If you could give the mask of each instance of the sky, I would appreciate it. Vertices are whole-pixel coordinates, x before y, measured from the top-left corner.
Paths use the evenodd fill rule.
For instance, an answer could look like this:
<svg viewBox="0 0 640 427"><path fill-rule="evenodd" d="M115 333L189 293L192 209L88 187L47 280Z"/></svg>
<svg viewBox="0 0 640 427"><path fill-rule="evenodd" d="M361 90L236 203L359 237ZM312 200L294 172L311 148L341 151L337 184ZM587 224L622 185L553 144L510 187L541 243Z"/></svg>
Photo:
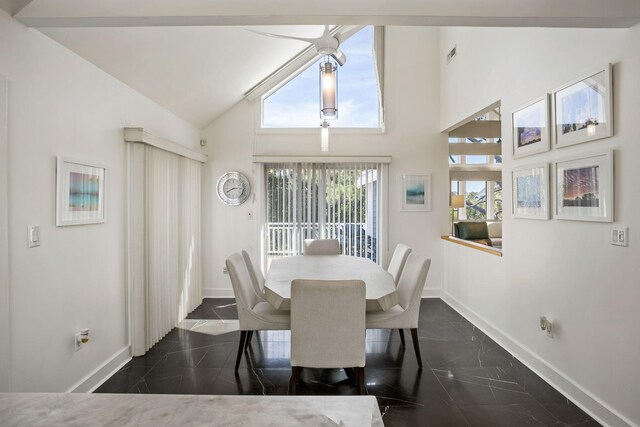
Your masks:
<svg viewBox="0 0 640 427"><path fill-rule="evenodd" d="M342 127L379 127L378 102L378 94L372 48L373 28L368 26L341 44L340 49L345 53L347 60L344 66L338 68L338 119L329 121L331 128ZM264 127L311 128L319 127L321 122L319 112L319 63L325 59L323 57L264 100L263 115Z"/></svg>

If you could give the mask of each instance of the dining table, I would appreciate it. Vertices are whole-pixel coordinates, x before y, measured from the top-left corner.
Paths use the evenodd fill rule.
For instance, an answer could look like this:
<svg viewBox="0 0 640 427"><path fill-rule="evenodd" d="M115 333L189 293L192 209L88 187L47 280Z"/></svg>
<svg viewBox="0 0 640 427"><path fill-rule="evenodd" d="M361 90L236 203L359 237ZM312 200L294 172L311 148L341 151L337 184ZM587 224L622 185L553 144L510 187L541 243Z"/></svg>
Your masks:
<svg viewBox="0 0 640 427"><path fill-rule="evenodd" d="M265 295L267 300L274 308L282 310L290 310L291 288L292 281L297 279L318 280L362 280L366 287L366 308L367 312L380 311L385 311L398 304L399 300L395 283L391 274L369 259L359 257L343 255L300 255L281 258L273 260L265 279Z"/></svg>

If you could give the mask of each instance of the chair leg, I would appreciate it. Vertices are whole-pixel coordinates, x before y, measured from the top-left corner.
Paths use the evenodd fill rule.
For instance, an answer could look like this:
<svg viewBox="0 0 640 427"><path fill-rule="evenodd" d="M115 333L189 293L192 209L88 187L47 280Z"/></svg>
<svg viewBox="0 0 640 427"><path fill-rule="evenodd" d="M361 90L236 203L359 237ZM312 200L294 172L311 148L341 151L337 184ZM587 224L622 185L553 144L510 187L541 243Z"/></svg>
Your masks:
<svg viewBox="0 0 640 427"><path fill-rule="evenodd" d="M365 380L364 367L357 367L356 369L355 367L357 380L359 394L362 395L366 395L368 394L366 389Z"/></svg>
<svg viewBox="0 0 640 427"><path fill-rule="evenodd" d="M405 340L404 333L403 329L398 329L399 334L400 336L402 347L405 347Z"/></svg>
<svg viewBox="0 0 640 427"><path fill-rule="evenodd" d="M344 371L350 381L354 381L352 382L357 385L357 379L355 374L355 370L352 368L343 368Z"/></svg>
<svg viewBox="0 0 640 427"><path fill-rule="evenodd" d="M415 352L419 368L422 368L423 366L421 358L417 330L417 328L411 328L411 333Z"/></svg>
<svg viewBox="0 0 640 427"><path fill-rule="evenodd" d="M235 372L237 372L239 366L243 351L245 342L247 337L247 331L241 331L240 338L237 355L234 371Z"/></svg>
<svg viewBox="0 0 640 427"><path fill-rule="evenodd" d="M296 393L296 384L298 383L302 367L292 366L292 372L289 383L289 395L295 395Z"/></svg>
<svg viewBox="0 0 640 427"><path fill-rule="evenodd" d="M244 347L244 349L245 351L248 347L252 339L253 335L253 331L248 331L247 337L246 340Z"/></svg>

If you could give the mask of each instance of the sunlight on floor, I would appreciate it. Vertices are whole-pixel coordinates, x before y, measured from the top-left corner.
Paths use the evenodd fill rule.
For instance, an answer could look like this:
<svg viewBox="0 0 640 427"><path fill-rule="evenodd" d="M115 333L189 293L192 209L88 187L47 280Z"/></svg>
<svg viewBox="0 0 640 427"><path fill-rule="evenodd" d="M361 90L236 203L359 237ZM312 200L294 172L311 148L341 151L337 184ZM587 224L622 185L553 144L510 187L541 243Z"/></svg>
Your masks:
<svg viewBox="0 0 640 427"><path fill-rule="evenodd" d="M185 319L178 324L178 328L191 331L215 336L236 331L239 330L239 320L224 320L220 319L212 320L190 319Z"/></svg>

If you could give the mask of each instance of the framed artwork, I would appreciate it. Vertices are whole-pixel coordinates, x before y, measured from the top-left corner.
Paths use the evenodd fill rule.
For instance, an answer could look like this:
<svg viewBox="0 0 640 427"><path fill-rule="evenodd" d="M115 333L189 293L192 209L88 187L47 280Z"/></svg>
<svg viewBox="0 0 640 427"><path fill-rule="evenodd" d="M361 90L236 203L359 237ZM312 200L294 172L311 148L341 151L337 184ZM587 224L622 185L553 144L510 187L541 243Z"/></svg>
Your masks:
<svg viewBox="0 0 640 427"><path fill-rule="evenodd" d="M555 195L554 217L558 219L607 222L613 222L614 185L613 180L613 150L608 150L604 152L584 156L569 160L559 161L554 164L554 179L556 188Z"/></svg>
<svg viewBox="0 0 640 427"><path fill-rule="evenodd" d="M512 172L512 213L514 217L519 218L540 219L545 220L549 219L549 167L546 163L515 168Z"/></svg>
<svg viewBox="0 0 640 427"><path fill-rule="evenodd" d="M402 178L402 211L431 211L431 177L430 173L425 175L404 175Z"/></svg>
<svg viewBox="0 0 640 427"><path fill-rule="evenodd" d="M513 139L513 157L517 158L543 152L550 150L549 110L548 105L549 94L545 95L517 109L512 115Z"/></svg>
<svg viewBox="0 0 640 427"><path fill-rule="evenodd" d="M101 223L105 222L105 214L106 168L100 164L78 161L58 156L57 161L56 214L56 226L62 226Z"/></svg>
<svg viewBox="0 0 640 427"><path fill-rule="evenodd" d="M553 92L555 145L562 147L612 136L613 131L611 63L593 72L571 82Z"/></svg>

